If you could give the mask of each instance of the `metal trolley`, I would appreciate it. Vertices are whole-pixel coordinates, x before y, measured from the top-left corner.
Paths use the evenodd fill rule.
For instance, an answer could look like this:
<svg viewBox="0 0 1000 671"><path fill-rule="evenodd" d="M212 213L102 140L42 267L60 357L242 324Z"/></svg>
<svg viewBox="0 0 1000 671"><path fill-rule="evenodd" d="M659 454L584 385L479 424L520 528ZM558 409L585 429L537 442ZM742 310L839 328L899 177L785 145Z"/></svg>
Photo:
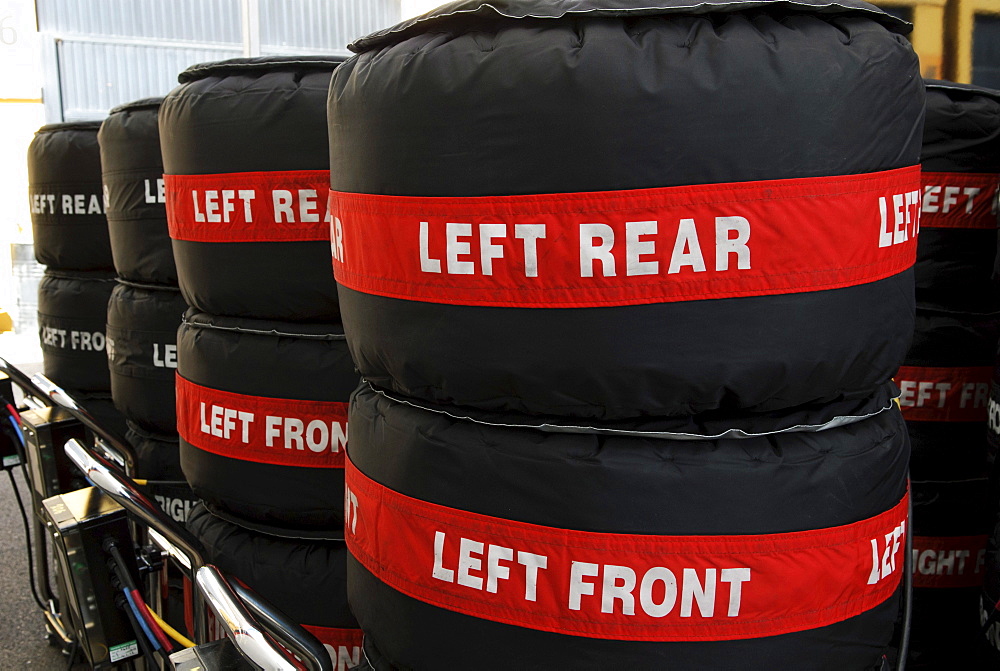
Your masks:
<svg viewBox="0 0 1000 671"><path fill-rule="evenodd" d="M93 669L168 669L180 671L243 669L333 671L332 661L321 642L250 589L205 561L200 542L150 500L134 480L136 458L129 444L101 425L65 391L40 374L29 377L0 357L0 373L6 376L0 389L7 415L3 429L13 429L15 451L0 449L4 469L23 467L30 490L30 514L25 514L25 533L32 526L35 546L29 562L33 593L42 608L50 640L74 657L82 656ZM192 640L185 637L156 613L163 612L161 581L164 571L176 571L188 581L190 599L185 599L185 617ZM13 388L20 389L20 412L14 402Z"/></svg>

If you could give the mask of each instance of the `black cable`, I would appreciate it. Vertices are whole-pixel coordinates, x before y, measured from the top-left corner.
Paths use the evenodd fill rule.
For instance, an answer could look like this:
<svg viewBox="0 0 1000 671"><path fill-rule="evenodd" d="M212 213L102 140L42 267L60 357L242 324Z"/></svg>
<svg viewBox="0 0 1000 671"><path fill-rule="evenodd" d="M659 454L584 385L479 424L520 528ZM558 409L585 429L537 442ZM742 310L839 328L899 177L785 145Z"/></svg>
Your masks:
<svg viewBox="0 0 1000 671"><path fill-rule="evenodd" d="M142 652L144 658L151 669L159 668L152 648L150 643L147 639L143 630L136 618L135 614L130 607L123 593L119 592L116 599L116 605L125 612L130 622L137 641ZM122 589L128 589L123 586Z"/></svg>
<svg viewBox="0 0 1000 671"><path fill-rule="evenodd" d="M139 622L135 613L127 602L127 598L123 594L119 594L119 600L115 601L125 612L130 621L137 640L142 648L143 655L153 668L157 668L156 659L151 643L146 637L145 630ZM112 556L109 565L117 578L122 589L131 591L135 589L135 584L131 577L117 544L113 540L105 543L105 550Z"/></svg>
<svg viewBox="0 0 1000 671"><path fill-rule="evenodd" d="M12 470L6 470L12 486L15 498L21 517L24 529L27 552L29 580L30 582L32 595L36 603L41 610L46 611L47 607L38 594L34 569L34 559L33 550L30 533L30 526L17 484L13 474Z"/></svg>
<svg viewBox="0 0 1000 671"><path fill-rule="evenodd" d="M136 585L127 569L127 565L117 545L114 541L110 541L105 544L105 550L111 555L112 561L112 568L124 588L132 591L137 589Z"/></svg>
<svg viewBox="0 0 1000 671"><path fill-rule="evenodd" d="M74 641L72 646L69 652L69 659L66 671L72 671L74 664L79 648L79 641Z"/></svg>
<svg viewBox="0 0 1000 671"><path fill-rule="evenodd" d="M113 540L105 543L105 549L111 556L111 560L112 568L122 585L131 592L139 593L136 585L127 569L127 565L121 552L117 544ZM163 655L166 659L173 650L172 647L163 648ZM163 646L158 640L157 644ZM131 613L131 608L126 609ZM145 630L142 630L143 635Z"/></svg>
<svg viewBox="0 0 1000 671"><path fill-rule="evenodd" d="M896 671L905 671L910 644L913 598L913 509L912 498L909 498L908 503L907 527L905 538L905 548L903 584L903 626L900 639L899 654L896 667ZM908 480L908 492L912 491Z"/></svg>

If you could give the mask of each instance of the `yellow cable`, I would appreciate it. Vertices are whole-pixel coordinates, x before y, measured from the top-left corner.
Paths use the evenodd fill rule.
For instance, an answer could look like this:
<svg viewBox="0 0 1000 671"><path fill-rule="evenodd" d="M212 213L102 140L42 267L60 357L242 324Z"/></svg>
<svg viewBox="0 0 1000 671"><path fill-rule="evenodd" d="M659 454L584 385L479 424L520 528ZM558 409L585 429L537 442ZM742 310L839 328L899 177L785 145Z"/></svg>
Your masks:
<svg viewBox="0 0 1000 671"><path fill-rule="evenodd" d="M148 483L148 481L144 479L133 479L133 482L138 485L142 486L146 486Z"/></svg>
<svg viewBox="0 0 1000 671"><path fill-rule="evenodd" d="M185 637L163 620L162 620L158 614L149 609L150 614L156 622L164 631L172 639L186 648L190 648L195 647L195 643Z"/></svg>
<svg viewBox="0 0 1000 671"><path fill-rule="evenodd" d="M152 609L148 609L150 614L156 622L164 631L168 636L178 643L186 648L194 648L196 644L178 632L166 622L156 613ZM136 484L142 486L147 485L147 480L143 479L132 479Z"/></svg>

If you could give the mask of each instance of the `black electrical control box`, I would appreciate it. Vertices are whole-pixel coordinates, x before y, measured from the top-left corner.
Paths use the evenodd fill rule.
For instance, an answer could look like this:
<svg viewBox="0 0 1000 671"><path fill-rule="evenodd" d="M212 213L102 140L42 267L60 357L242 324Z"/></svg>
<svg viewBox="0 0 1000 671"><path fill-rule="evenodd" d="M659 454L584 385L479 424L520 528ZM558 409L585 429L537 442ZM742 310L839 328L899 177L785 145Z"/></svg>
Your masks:
<svg viewBox="0 0 1000 671"><path fill-rule="evenodd" d="M67 440L74 438L83 441L86 435L85 426L64 409L56 407L48 407L20 413L29 473L34 497L40 501L64 492L72 491L86 484L65 453L64 446Z"/></svg>
<svg viewBox="0 0 1000 671"><path fill-rule="evenodd" d="M54 551L60 592L67 601L62 607L64 621L72 628L72 634L94 670L110 669L122 662L139 655L138 641L126 613L116 605L117 595L122 594L122 588L115 588L109 554L105 549L111 540L124 550L122 554L134 579L138 576L125 510L97 488L90 487L46 499L43 503L45 522L54 537Z"/></svg>

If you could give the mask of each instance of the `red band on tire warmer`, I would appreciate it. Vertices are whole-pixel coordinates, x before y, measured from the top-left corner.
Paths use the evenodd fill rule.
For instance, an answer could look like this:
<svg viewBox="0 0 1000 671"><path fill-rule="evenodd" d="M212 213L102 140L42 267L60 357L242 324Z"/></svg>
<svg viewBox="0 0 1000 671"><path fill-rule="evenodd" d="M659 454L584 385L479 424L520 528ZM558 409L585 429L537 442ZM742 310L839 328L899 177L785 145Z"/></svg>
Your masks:
<svg viewBox="0 0 1000 671"><path fill-rule="evenodd" d="M923 193L921 226L931 228L994 229L998 228L997 204L1000 193L1000 175L979 173L948 173L922 172Z"/></svg>
<svg viewBox="0 0 1000 671"><path fill-rule="evenodd" d="M329 170L312 170L193 175L164 175L164 183L169 234L172 239L188 241L225 243L248 242L328 241L330 226L327 216Z"/></svg>
<svg viewBox="0 0 1000 671"><path fill-rule="evenodd" d="M343 468L348 428L348 403L259 397L218 390L198 385L178 375L176 379L177 432L186 442L200 449L230 458L267 464L315 468Z"/></svg>
<svg viewBox="0 0 1000 671"><path fill-rule="evenodd" d="M899 402L904 419L910 421L961 422L985 422L987 418L991 379L993 372L993 366L969 367L926 367L902 366L894 378L901 391Z"/></svg>
<svg viewBox="0 0 1000 671"><path fill-rule="evenodd" d="M333 628L307 625L301 626L314 635L327 649L333 663L333 671L345 671L358 665L361 661L361 651L364 635L362 630L356 629Z"/></svg>
<svg viewBox="0 0 1000 671"><path fill-rule="evenodd" d="M382 486L361 473L349 460L346 467L345 530L349 551L366 569L388 586L419 601L475 617L532 629L593 638L644 641L708 641L763 637L825 626L867 611L888 599L896 591L904 565L907 497L886 513L842 527L790 533L737 536L660 536L584 532L529 524L462 511L411 498Z"/></svg>
<svg viewBox="0 0 1000 671"><path fill-rule="evenodd" d="M525 307L594 307L806 292L858 285L898 274L914 264L919 223L920 169L916 166L870 174L602 192L493 197L403 197L330 192L331 238L337 282L361 292L411 300L462 305Z"/></svg>
<svg viewBox="0 0 1000 671"><path fill-rule="evenodd" d="M987 540L986 534L975 536L935 537L913 536L913 587L918 588L944 588L948 589L978 587L983 586Z"/></svg>

